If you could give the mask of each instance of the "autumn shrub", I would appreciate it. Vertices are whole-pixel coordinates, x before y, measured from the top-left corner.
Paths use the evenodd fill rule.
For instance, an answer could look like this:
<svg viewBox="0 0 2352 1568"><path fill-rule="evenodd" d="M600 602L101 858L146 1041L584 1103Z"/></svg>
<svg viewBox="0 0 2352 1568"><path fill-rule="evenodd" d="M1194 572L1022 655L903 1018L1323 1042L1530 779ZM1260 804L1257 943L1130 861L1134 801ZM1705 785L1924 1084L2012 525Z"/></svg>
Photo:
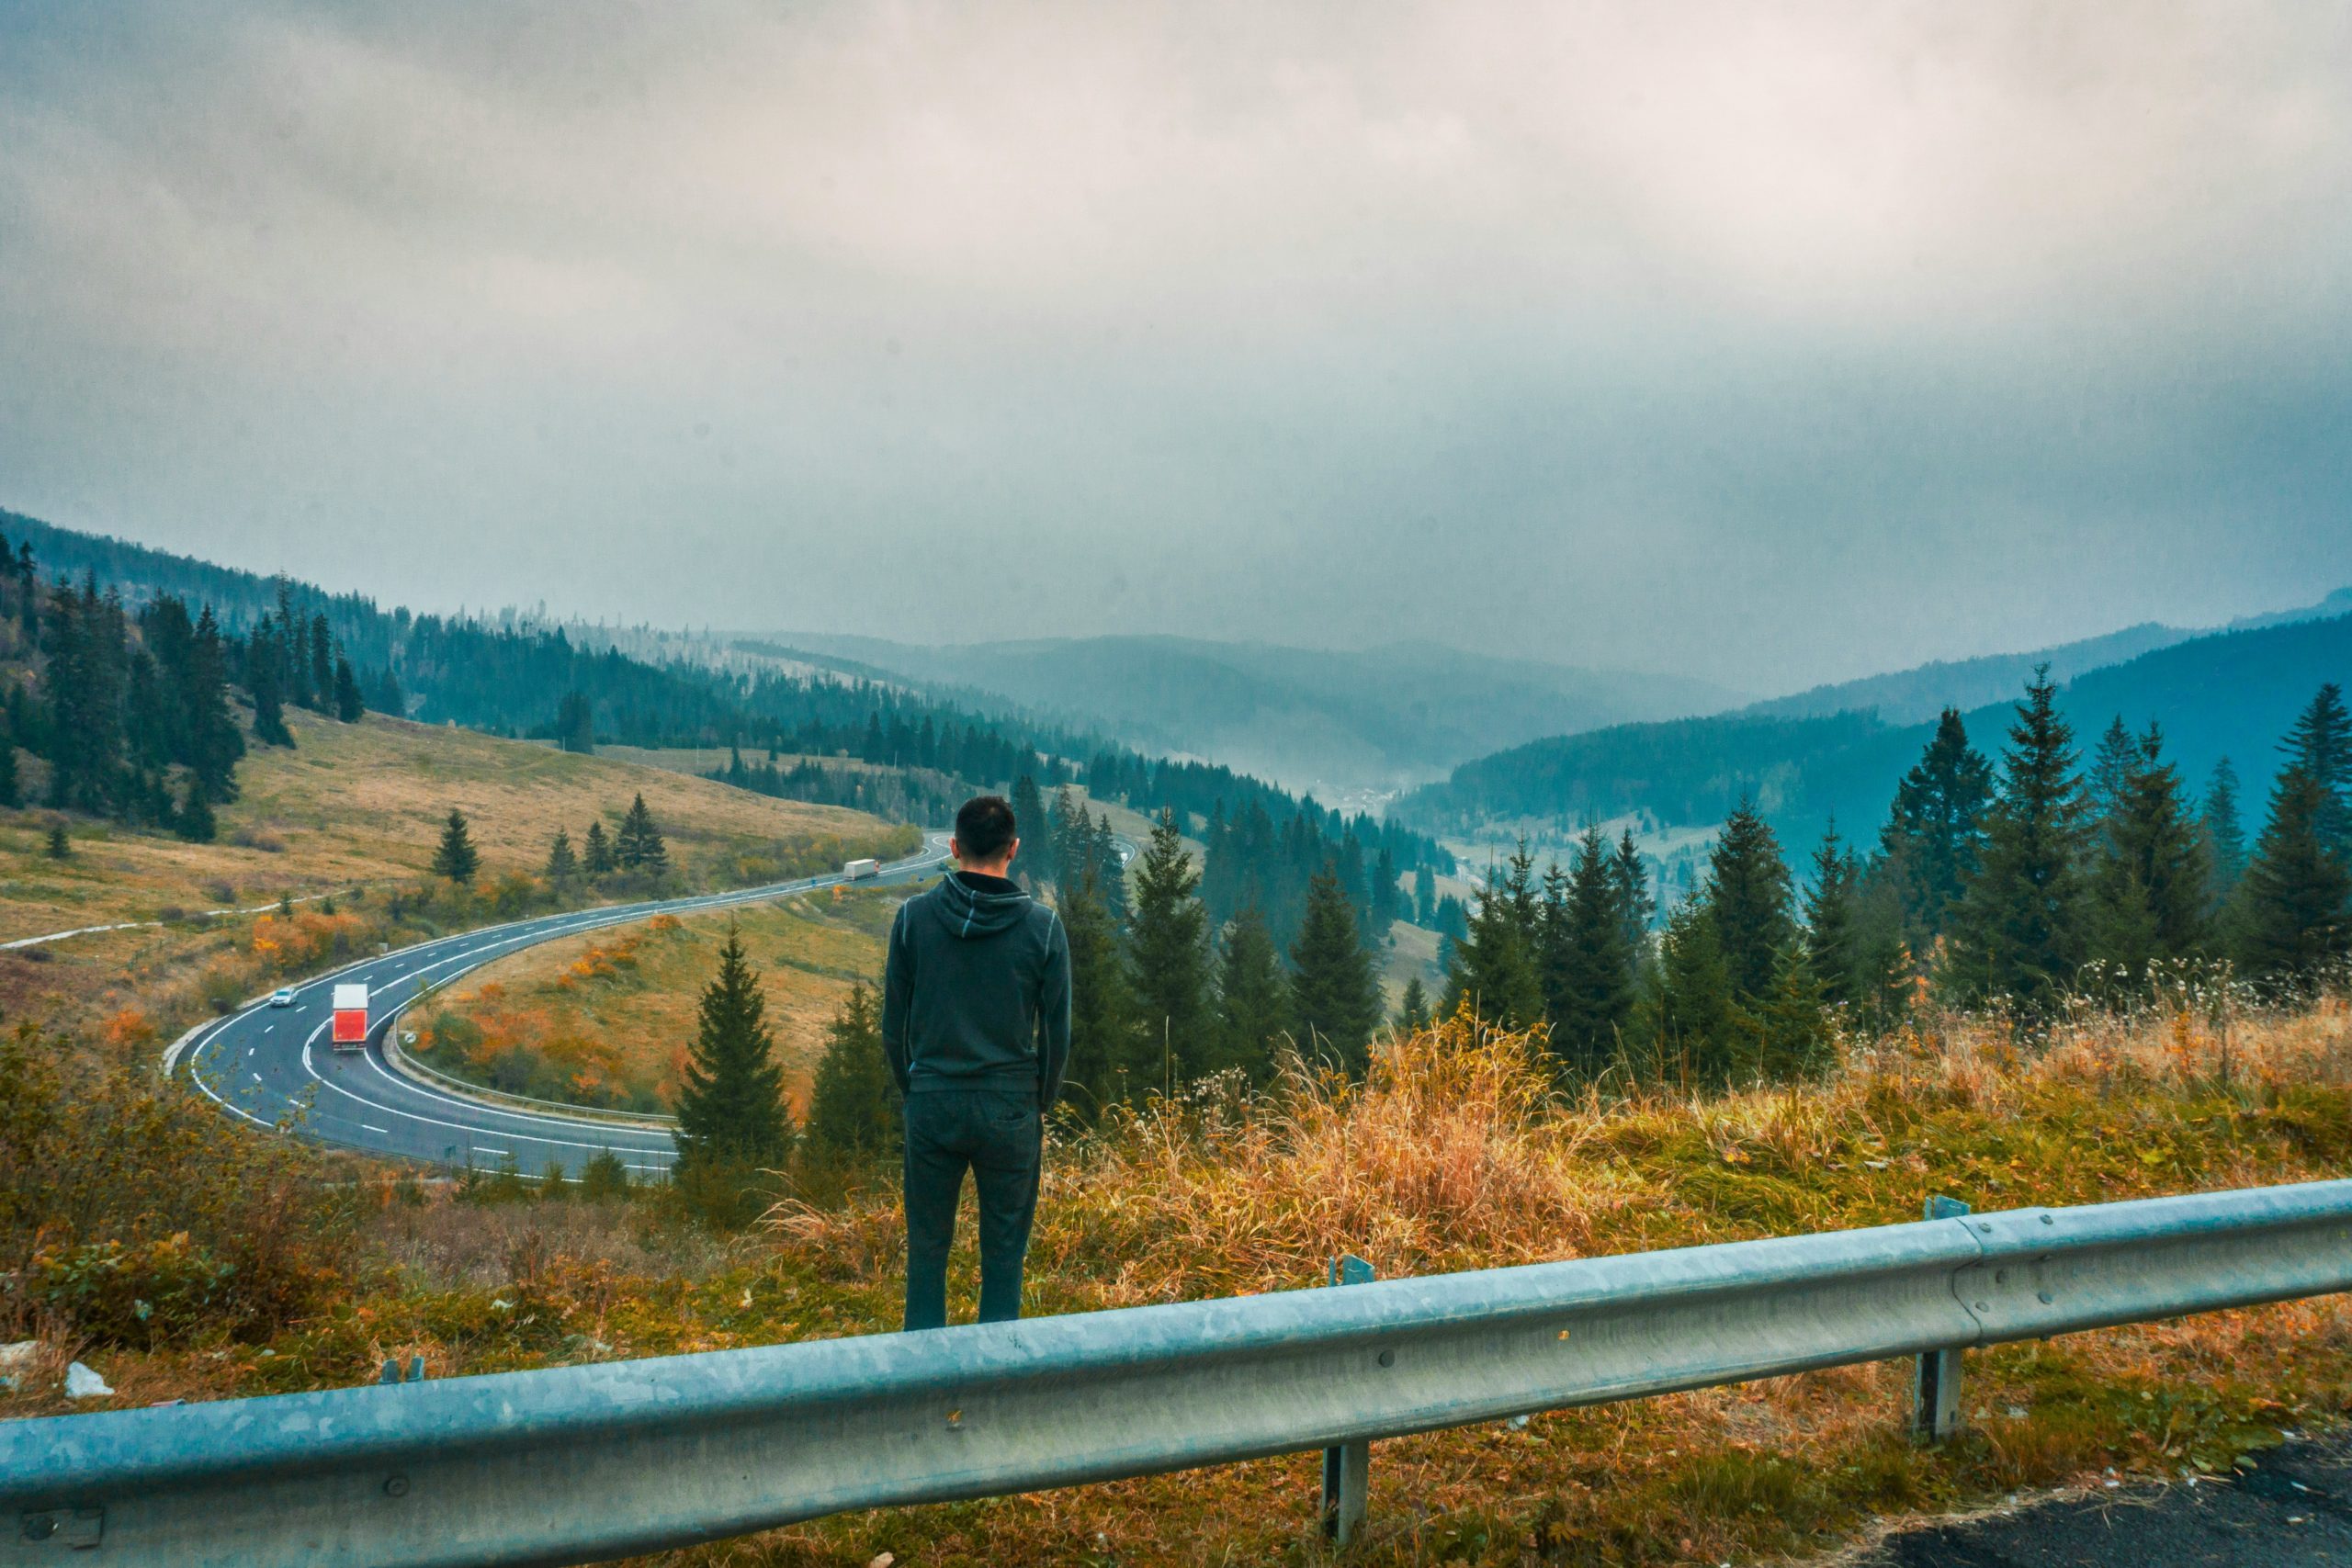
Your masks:
<svg viewBox="0 0 2352 1568"><path fill-rule="evenodd" d="M503 987L493 982L479 987L469 1011L443 1010L433 1015L420 1030L416 1051L437 1070L501 1092L592 1107L652 1111L660 1108L659 1093L651 1080L629 1071L621 1051L610 1042L562 1027L545 1009L508 1004Z"/></svg>
<svg viewBox="0 0 2352 1568"><path fill-rule="evenodd" d="M100 1071L71 1066L65 1043L25 1025L0 1041L0 1316L20 1326L46 1315L95 1340L144 1346L219 1335L262 1337L315 1309L340 1291L353 1257L356 1217L348 1196L323 1182L314 1156L295 1140L252 1137L196 1096L128 1063Z"/></svg>
<svg viewBox="0 0 2352 1568"><path fill-rule="evenodd" d="M1960 1194L1977 1205L2075 1203L2338 1174L2352 1156L2352 1013L2337 999L2222 1020L2158 1010L2083 1019L2030 1050L1996 1020L1954 1016L1921 1021L1877 1043L1843 1042L1838 1068L1821 1083L1714 1093L1560 1091L1536 1038L1457 1018L1384 1043L1362 1083L1290 1065L1269 1089L1220 1079L1114 1112L1050 1150L1031 1255L1033 1275L1076 1304L1104 1306L1295 1287L1315 1280L1332 1254L1354 1250L1391 1275L1429 1273L1914 1219L1929 1193ZM822 1207L794 1199L771 1211L767 1224L795 1244L888 1265L897 1245L896 1184L879 1179Z"/></svg>

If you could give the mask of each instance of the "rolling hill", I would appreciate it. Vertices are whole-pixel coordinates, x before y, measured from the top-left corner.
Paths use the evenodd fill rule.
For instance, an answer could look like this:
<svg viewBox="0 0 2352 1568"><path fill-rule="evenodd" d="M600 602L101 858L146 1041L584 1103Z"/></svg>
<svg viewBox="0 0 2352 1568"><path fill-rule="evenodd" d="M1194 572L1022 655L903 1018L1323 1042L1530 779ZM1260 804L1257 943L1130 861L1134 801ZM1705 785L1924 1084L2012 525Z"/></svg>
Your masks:
<svg viewBox="0 0 2352 1568"><path fill-rule="evenodd" d="M1874 712L1881 720L1898 725L1934 720L1946 706L1967 710L2005 701L2021 687L2038 665L2048 664L2054 678L2064 683L2084 674L2219 631L2260 629L2352 613L2352 588L2337 590L2314 605L2238 619L2222 627L2190 628L2147 622L2100 636L2028 651L1930 662L1902 671L1830 684L1750 705L1739 712L1759 717L1806 717L1856 711Z"/></svg>
<svg viewBox="0 0 2352 1568"><path fill-rule="evenodd" d="M1869 837L1883 820L1897 781L1926 744L1933 721L1895 725L1869 711L1790 716L1748 712L1658 724L1630 725L1544 739L1464 764L1446 782L1417 790L1399 802L1394 815L1418 828L1462 835L1568 831L1584 822L1642 810L1665 824L1704 825L1720 820L1743 795L1752 796L1789 845L1809 842L1834 815L1850 837ZM2157 721L2185 777L2199 788L2217 760L2227 755L2241 773L2248 811L2256 810L2273 773L2276 741L2322 682L2352 682L2352 615L2197 636L2079 675L2063 685L2060 702L2084 750L2115 716L2135 728ZM1996 756L2012 712L2007 696L1965 711L1968 732L1978 749Z"/></svg>

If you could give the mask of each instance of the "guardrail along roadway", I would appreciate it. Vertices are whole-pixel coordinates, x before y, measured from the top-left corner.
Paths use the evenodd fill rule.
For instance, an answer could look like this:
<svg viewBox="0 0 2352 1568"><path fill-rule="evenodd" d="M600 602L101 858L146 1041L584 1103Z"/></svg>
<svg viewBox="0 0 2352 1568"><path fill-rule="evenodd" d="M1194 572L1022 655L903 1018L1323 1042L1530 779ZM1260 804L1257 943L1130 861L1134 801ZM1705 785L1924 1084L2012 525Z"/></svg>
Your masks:
<svg viewBox="0 0 2352 1568"><path fill-rule="evenodd" d="M990 1325L258 1399L0 1424L0 1516L17 1525L0 1558L15 1562L69 1543L101 1547L109 1563L199 1565L576 1563L722 1538L838 1511L986 1496L1213 1464L1867 1360L1937 1352L2352 1289L2352 1180L2088 1206L1961 1215L1884 1227ZM1363 1465L1338 1465L1340 1475L1340 1530L1361 1518Z"/></svg>

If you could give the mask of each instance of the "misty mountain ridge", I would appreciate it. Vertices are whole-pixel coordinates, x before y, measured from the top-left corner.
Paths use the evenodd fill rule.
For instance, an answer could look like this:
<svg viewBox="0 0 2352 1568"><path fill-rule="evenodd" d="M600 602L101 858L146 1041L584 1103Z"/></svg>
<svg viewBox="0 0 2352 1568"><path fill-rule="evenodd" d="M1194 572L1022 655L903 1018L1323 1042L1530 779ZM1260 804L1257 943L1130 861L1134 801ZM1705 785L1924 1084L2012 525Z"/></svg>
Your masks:
<svg viewBox="0 0 2352 1568"><path fill-rule="evenodd" d="M1826 714L1731 713L1549 738L1463 764L1444 783L1421 787L1397 802L1391 815L1426 831L1489 838L1524 830L1547 839L1573 833L1582 823L1639 811L1667 826L1705 826L1718 822L1744 797L1754 801L1793 852L1810 844L1833 818L1849 840L1872 842L1903 773L1916 761L1934 728L1932 718L1894 725L1878 714L1851 707ZM2058 706L2074 728L2076 751L2086 758L2110 720L2119 717L2136 733L2153 722L2163 729L2166 754L2198 793L2222 757L2233 761L2249 810L2258 810L2278 764L2278 740L2323 682L2352 685L2352 615L2290 615L2173 642L2121 662L2085 671L2059 687ZM2025 682L1962 714L1973 746L1997 758Z"/></svg>
<svg viewBox="0 0 2352 1568"><path fill-rule="evenodd" d="M1887 724L1901 725L1933 719L1947 706L1964 711L2001 701L2015 694L2039 665L2048 664L2052 676L2062 684L2093 670L2123 663L2151 652L2222 631L2254 630L2352 614L2352 587L2339 588L2314 604L2236 618L2219 627L2185 627L2147 621L2109 633L2031 650L1928 662L1907 669L1814 687L1805 691L1749 705L1738 712L1757 717L1815 717L1850 712L1871 712Z"/></svg>
<svg viewBox="0 0 2352 1568"><path fill-rule="evenodd" d="M1245 771L1329 794L1393 788L1436 777L1465 759L1546 734L1723 710L1745 695L1697 679L1481 656L1430 642L1398 642L1351 652L1150 634L925 646L854 636L777 633L763 640L777 654L841 660L862 670L994 694L1031 711L1092 722L1148 749L1210 758Z"/></svg>

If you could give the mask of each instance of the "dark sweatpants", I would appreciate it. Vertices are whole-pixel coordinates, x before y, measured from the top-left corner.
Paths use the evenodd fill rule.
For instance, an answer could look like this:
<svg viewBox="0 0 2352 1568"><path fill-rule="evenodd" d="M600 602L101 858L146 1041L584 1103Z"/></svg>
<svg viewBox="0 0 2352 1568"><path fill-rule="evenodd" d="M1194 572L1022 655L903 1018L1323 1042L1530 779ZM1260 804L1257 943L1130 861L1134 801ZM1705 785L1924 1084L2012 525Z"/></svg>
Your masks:
<svg viewBox="0 0 2352 1568"><path fill-rule="evenodd" d="M908 1245L905 1326L909 1330L941 1327L946 1324L945 1273L965 1169L971 1169L978 1195L981 1284L978 1321L1012 1321L1020 1315L1023 1265L1038 1194L1042 1134L1040 1111L1035 1093L923 1089L908 1096L905 1103L904 1187Z"/></svg>

